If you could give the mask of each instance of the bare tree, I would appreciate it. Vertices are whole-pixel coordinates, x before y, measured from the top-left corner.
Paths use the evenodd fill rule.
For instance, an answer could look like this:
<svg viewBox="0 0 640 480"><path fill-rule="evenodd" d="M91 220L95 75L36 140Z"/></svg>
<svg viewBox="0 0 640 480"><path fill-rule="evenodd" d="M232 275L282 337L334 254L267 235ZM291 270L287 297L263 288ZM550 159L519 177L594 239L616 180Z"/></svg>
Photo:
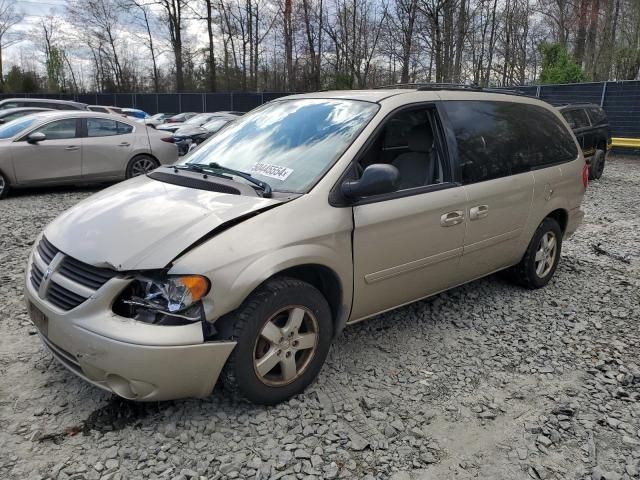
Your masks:
<svg viewBox="0 0 640 480"><path fill-rule="evenodd" d="M19 24L24 16L15 10L15 3L11 0L0 0L0 91L2 91L4 86L3 59L3 50L14 44L20 40L20 36L11 31Z"/></svg>

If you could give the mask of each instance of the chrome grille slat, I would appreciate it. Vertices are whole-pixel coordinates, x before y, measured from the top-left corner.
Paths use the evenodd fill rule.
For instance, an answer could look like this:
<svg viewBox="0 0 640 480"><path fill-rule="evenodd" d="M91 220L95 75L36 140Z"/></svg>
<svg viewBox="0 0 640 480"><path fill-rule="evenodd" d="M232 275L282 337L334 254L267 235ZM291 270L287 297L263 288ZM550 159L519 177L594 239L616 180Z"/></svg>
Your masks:
<svg viewBox="0 0 640 480"><path fill-rule="evenodd" d="M41 292L45 299L58 308L65 311L71 310L81 304L109 280L117 275L116 271L110 269L91 266L64 254L52 244L43 236L36 248L32 257L30 277L35 290L39 290L46 276L46 281ZM51 267L52 262L56 265ZM58 259L54 262L56 255Z"/></svg>

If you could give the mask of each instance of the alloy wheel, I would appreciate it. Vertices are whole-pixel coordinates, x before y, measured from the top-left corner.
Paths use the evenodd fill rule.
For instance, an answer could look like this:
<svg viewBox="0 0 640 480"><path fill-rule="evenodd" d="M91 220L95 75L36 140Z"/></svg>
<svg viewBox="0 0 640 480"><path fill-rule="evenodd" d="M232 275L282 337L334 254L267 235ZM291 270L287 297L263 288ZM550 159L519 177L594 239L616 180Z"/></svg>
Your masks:
<svg viewBox="0 0 640 480"><path fill-rule="evenodd" d="M0 198L4 192L6 188L6 183L4 178L1 174L0 177Z"/></svg>
<svg viewBox="0 0 640 480"><path fill-rule="evenodd" d="M254 346L253 362L254 370L258 378L265 384L271 386L281 386L289 384L299 378L308 367L316 352L319 336L317 319L311 311L301 306L291 306L279 311L266 321Z"/></svg>
<svg viewBox="0 0 640 480"><path fill-rule="evenodd" d="M132 177L142 175L148 173L156 168L156 165L154 161L148 158L144 157L137 160L133 163L131 167L131 171Z"/></svg>
<svg viewBox="0 0 640 480"><path fill-rule="evenodd" d="M553 267L556 259L557 251L557 241L555 233L548 231L541 237L535 257L535 270L538 277L543 278L549 274Z"/></svg>

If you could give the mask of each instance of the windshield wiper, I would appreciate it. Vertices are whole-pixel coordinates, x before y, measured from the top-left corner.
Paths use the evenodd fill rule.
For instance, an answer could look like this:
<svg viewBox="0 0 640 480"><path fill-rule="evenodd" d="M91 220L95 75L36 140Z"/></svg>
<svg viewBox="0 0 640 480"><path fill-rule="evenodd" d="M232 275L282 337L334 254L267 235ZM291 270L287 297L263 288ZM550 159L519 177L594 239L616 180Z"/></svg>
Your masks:
<svg viewBox="0 0 640 480"><path fill-rule="evenodd" d="M222 166L215 162L205 165L194 163L188 163L181 165L174 165L173 168L183 170L193 171L199 173L209 173L216 176L230 180L232 179L225 174L234 175L242 178L262 189L262 196L268 198L272 196L272 189L270 185L253 177L248 173Z"/></svg>
<svg viewBox="0 0 640 480"><path fill-rule="evenodd" d="M272 190L271 186L267 183L259 180L251 176L251 174L241 171L225 167L215 162L211 162L206 166L202 166L202 167L216 171L220 173L225 173L237 176L244 179L253 184L257 186L263 190L263 197L272 197Z"/></svg>

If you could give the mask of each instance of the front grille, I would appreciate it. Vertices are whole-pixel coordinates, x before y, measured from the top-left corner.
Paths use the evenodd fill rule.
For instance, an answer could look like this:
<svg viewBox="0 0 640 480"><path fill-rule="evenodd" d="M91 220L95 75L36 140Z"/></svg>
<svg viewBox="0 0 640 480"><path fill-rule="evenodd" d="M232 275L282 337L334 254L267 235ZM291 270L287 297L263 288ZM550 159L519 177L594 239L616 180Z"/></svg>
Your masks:
<svg viewBox="0 0 640 480"><path fill-rule="evenodd" d="M42 283L45 279L45 273L53 267L52 271L48 271L48 277L46 281L44 298L61 310L68 311L80 305L89 297L87 289L95 292L118 273L114 270L92 266L64 254L47 240L44 236L36 248L37 254L33 256L30 278L32 284L36 290L40 290ZM63 285L55 280L54 274L62 277L66 280ZM55 265L51 264L58 255L62 255Z"/></svg>
<svg viewBox="0 0 640 480"><path fill-rule="evenodd" d="M65 276L78 283L93 289L96 290L109 280L115 276L116 272L112 270L103 268L95 267L84 263L70 257L65 257L60 267L59 271Z"/></svg>

